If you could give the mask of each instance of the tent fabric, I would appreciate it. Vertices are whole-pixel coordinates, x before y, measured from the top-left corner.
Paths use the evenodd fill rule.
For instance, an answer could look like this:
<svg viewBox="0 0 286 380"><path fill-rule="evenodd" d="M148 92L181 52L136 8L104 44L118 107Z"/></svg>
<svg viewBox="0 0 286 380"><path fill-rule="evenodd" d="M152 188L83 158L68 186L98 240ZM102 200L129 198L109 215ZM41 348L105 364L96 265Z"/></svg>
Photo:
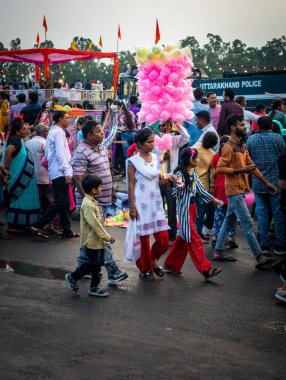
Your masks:
<svg viewBox="0 0 286 380"><path fill-rule="evenodd" d="M25 62L37 64L44 64L45 56L48 56L48 60L50 64L55 64L67 62L74 60L86 60L108 58L117 58L117 54L115 53L89 52L91 51L79 51L58 49L44 48L35 49L21 50L14 50L0 51L0 61L21 62Z"/></svg>
<svg viewBox="0 0 286 380"><path fill-rule="evenodd" d="M113 52L109 53L98 52L82 51L66 50L62 49L46 48L33 48L35 49L17 50L8 50L0 51L0 62L23 62L32 63L38 65L44 64L44 74L45 78L50 77L49 70L49 65L62 63L69 62L73 60L87 60L109 58L114 59L114 89L118 88L117 87L118 69L118 58L117 53Z"/></svg>

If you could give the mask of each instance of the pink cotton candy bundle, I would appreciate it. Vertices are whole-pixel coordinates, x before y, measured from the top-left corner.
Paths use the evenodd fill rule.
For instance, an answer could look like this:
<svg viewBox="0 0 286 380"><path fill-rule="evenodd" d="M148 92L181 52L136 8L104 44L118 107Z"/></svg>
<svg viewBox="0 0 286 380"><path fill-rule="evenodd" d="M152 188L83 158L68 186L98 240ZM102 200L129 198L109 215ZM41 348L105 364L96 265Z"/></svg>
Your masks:
<svg viewBox="0 0 286 380"><path fill-rule="evenodd" d="M137 76L138 80L137 84L139 89L140 96L139 97L142 102L142 107L139 116L141 120L149 123L153 123L159 120L165 121L170 119L175 122L181 122L192 118L193 114L190 110L193 106L192 102L193 98L191 81L184 79L191 75L192 64L190 51L187 49L180 49L176 46L166 46L164 50L161 46L156 46L152 48L139 48L136 52L136 59L138 64L139 72Z"/></svg>
<svg viewBox="0 0 286 380"><path fill-rule="evenodd" d="M172 146L172 139L173 139L172 135L168 134L166 134L161 138L157 135L155 135L155 145L158 149L163 150L170 150Z"/></svg>

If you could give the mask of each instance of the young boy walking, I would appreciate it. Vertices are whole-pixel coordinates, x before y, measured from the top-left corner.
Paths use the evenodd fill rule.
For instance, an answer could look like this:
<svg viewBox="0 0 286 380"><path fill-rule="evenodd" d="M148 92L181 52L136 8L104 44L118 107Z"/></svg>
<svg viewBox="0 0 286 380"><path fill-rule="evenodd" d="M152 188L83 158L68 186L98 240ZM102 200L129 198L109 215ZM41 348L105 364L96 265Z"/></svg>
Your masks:
<svg viewBox="0 0 286 380"><path fill-rule="evenodd" d="M102 188L102 180L98 177L94 175L86 175L82 181L82 187L86 194L83 201L80 212L80 218L81 240L80 244L81 248L85 250L88 260L79 265L75 271L65 276L68 286L73 293L78 294L79 288L77 281L90 273L92 277L90 287L88 294L92 296L102 297L106 297L110 294L106 290L99 287L100 281L100 270L104 263L104 240L112 244L116 240L106 232L101 223L101 216L98 204L94 197L100 195Z"/></svg>

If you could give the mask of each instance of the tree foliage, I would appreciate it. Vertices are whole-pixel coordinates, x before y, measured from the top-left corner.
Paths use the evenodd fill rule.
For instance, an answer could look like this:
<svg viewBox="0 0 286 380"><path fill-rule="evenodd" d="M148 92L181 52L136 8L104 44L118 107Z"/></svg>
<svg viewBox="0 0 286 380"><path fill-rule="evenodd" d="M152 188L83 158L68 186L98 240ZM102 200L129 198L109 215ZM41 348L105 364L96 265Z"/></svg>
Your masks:
<svg viewBox="0 0 286 380"><path fill-rule="evenodd" d="M264 69L269 70L282 69L286 68L286 37L276 38L273 39L260 48L254 47L248 47L243 41L236 39L230 42L226 42L218 35L207 33L208 42L201 47L194 36L190 36L180 41L182 47L188 46L192 49L193 58L195 66L202 68L207 72L210 77L220 77L223 71L242 72L244 71L251 72Z"/></svg>
<svg viewBox="0 0 286 380"><path fill-rule="evenodd" d="M274 38L270 41L260 48L248 46L242 41L238 39L231 41L224 41L219 35L208 33L206 43L201 46L195 36L189 36L180 41L181 47L190 46L192 53L195 66L199 67L204 69L210 77L221 77L224 71L240 72L247 71L282 69L286 68L286 37ZM113 62L108 60L93 60L89 61L79 61L51 66L52 78L55 80L62 78L70 83L74 80L80 79L84 82L88 79L100 80L104 83L113 83ZM16 63L2 62L0 65L0 79L11 81L17 77L20 81L26 77L30 71L34 70L33 65L26 63ZM86 50L97 52L101 51L99 47L93 43L92 39L80 36L75 36L67 49ZM127 68L136 64L134 54L129 51L121 51L119 54L119 72L125 72ZM14 38L9 45L9 49L14 50L21 49L21 38ZM54 48L54 44L51 40L41 42L40 47ZM1 41L0 43L0 50L8 50Z"/></svg>

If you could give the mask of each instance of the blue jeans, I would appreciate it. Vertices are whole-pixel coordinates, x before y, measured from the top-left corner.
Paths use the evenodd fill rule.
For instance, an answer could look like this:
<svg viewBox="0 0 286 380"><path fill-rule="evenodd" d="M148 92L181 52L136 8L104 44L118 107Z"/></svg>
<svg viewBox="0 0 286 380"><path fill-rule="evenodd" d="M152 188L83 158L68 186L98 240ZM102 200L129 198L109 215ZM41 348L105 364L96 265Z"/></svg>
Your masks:
<svg viewBox="0 0 286 380"><path fill-rule="evenodd" d="M232 195L228 196L228 202L229 202L225 219L221 227L218 238L216 243L215 250L219 251L223 251L225 243L227 236L231 229L235 227L236 220L239 219L241 227L243 231L248 244L254 256L257 257L263 253L254 233L253 226L253 221L250 214L248 209L244 201L244 197L243 193L238 195Z"/></svg>
<svg viewBox="0 0 286 380"><path fill-rule="evenodd" d="M73 273L71 273L72 277L77 281L81 279L83 277L88 274L92 275L91 283L90 287L92 288L95 287L99 287L98 286L100 282L100 269L104 262L104 249L94 249L84 248L86 256L86 258L77 268Z"/></svg>
<svg viewBox="0 0 286 380"><path fill-rule="evenodd" d="M213 230L213 234L217 237L219 234L220 230L225 218L227 210L227 205L223 205L222 207L216 207L214 215L214 221ZM236 228L234 225L234 228L231 228L228 234L230 238L231 237L235 237L236 233Z"/></svg>
<svg viewBox="0 0 286 380"><path fill-rule="evenodd" d="M284 228L285 218L281 210L280 205L280 192L273 196L270 194L255 193L256 210L255 210L258 218L259 234L259 240L261 246L269 246L269 226L270 222L269 217L269 212L272 211L272 216L274 223L275 245L285 245Z"/></svg>
<svg viewBox="0 0 286 380"><path fill-rule="evenodd" d="M105 252L104 259L104 265L107 271L108 275L108 277L111 276L119 270L119 269L113 257L113 253L112 251L111 244L108 242L104 242L104 254ZM79 252L79 256L77 258L78 265L88 262L88 257L86 252L86 248L82 247L81 247ZM103 225L105 219L106 213L106 206L99 206L100 211L102 219L102 223Z"/></svg>
<svg viewBox="0 0 286 380"><path fill-rule="evenodd" d="M127 153L127 149L133 144L134 140L135 132L131 131L127 131L129 132L123 132L121 133L121 137L122 141L124 141L128 143L126 144L122 144L123 151L124 153L125 159L128 159Z"/></svg>

